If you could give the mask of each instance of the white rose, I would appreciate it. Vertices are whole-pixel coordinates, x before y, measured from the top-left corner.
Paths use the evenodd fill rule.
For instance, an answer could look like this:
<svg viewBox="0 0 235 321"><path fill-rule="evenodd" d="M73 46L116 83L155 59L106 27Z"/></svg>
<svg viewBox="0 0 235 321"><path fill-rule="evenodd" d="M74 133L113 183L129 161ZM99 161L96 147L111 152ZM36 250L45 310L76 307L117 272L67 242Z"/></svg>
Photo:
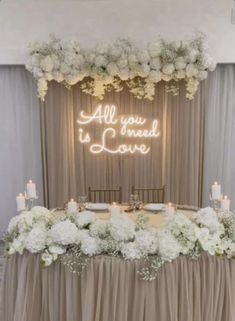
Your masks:
<svg viewBox="0 0 235 321"><path fill-rule="evenodd" d="M128 62L127 58L123 57L120 57L122 58L118 60L117 63L117 64L120 69L124 69L123 68L127 67L128 63Z"/></svg>
<svg viewBox="0 0 235 321"><path fill-rule="evenodd" d="M104 43L101 43L97 45L95 50L98 55L102 55L106 53L107 51L108 53L108 44Z"/></svg>
<svg viewBox="0 0 235 321"><path fill-rule="evenodd" d="M131 66L136 65L138 62L137 56L133 54L132 54L128 56L128 61L130 65Z"/></svg>
<svg viewBox="0 0 235 321"><path fill-rule="evenodd" d="M76 225L80 228L86 227L88 225L94 222L95 222L96 218L95 217L95 213L90 211L83 211L83 212L79 214L76 220Z"/></svg>
<svg viewBox="0 0 235 321"><path fill-rule="evenodd" d="M138 72L139 76L142 77L147 77L150 71L150 69L149 65L145 64L142 64L140 67L139 71Z"/></svg>
<svg viewBox="0 0 235 321"><path fill-rule="evenodd" d="M169 75L162 73L162 80L163 80L167 82L171 80L173 78L171 77L173 76Z"/></svg>
<svg viewBox="0 0 235 321"><path fill-rule="evenodd" d="M184 57L177 57L175 60L175 66L176 70L180 70L185 69L186 65L186 61L185 61Z"/></svg>
<svg viewBox="0 0 235 321"><path fill-rule="evenodd" d="M52 58L50 56L46 56L41 60L40 65L43 70L43 71L47 72L51 72L52 71L54 66Z"/></svg>
<svg viewBox="0 0 235 321"><path fill-rule="evenodd" d="M118 75L120 78L120 79L124 81L129 79L130 74L129 73L129 69L127 68L120 70L118 74Z"/></svg>
<svg viewBox="0 0 235 321"><path fill-rule="evenodd" d="M58 71L54 71L53 73L53 77L55 81L60 82L62 82L64 79L64 77L62 73Z"/></svg>
<svg viewBox="0 0 235 321"><path fill-rule="evenodd" d="M202 70L198 72L197 78L201 80L203 80L207 78L208 77L208 73L209 72L205 71Z"/></svg>
<svg viewBox="0 0 235 321"><path fill-rule="evenodd" d="M106 58L104 56L100 55L98 55L97 57L96 55L95 62L96 67L104 67L106 66L108 62Z"/></svg>
<svg viewBox="0 0 235 321"><path fill-rule="evenodd" d="M162 77L162 73L159 71L151 70L153 71L150 71L148 78L152 81L156 83L160 81L161 81Z"/></svg>
<svg viewBox="0 0 235 321"><path fill-rule="evenodd" d="M162 69L162 72L167 75L171 75L174 71L175 69L174 64L170 63L165 65L164 65Z"/></svg>
<svg viewBox="0 0 235 321"><path fill-rule="evenodd" d="M188 55L188 61L192 63L194 63L196 61L197 57L198 53L199 54L198 50L195 49L191 49Z"/></svg>
<svg viewBox="0 0 235 321"><path fill-rule="evenodd" d="M63 247L56 245L50 245L48 249L51 254L55 254L60 255L66 252L66 249Z"/></svg>
<svg viewBox="0 0 235 321"><path fill-rule="evenodd" d="M187 65L186 69L186 73L187 77L196 77L198 74L198 69L196 65L191 63Z"/></svg>
<svg viewBox="0 0 235 321"><path fill-rule="evenodd" d="M155 57L159 56L162 50L162 47L160 42L152 42L148 44L148 49L151 56L151 57Z"/></svg>
<svg viewBox="0 0 235 321"><path fill-rule="evenodd" d="M184 79L186 77L186 73L185 70L177 70L175 73L176 78L179 79Z"/></svg>
<svg viewBox="0 0 235 321"><path fill-rule="evenodd" d="M109 63L107 66L107 70L110 75L114 76L118 74L119 69L115 63Z"/></svg>
<svg viewBox="0 0 235 321"><path fill-rule="evenodd" d="M50 266L54 260L55 261L57 258L57 254L51 254L47 251L46 251L42 254L41 258L44 266L47 267L45 266Z"/></svg>
<svg viewBox="0 0 235 321"><path fill-rule="evenodd" d="M153 58L152 60L151 58L150 64L151 68L156 70L160 70L161 66L161 62L159 58Z"/></svg>
<svg viewBox="0 0 235 321"><path fill-rule="evenodd" d="M147 50L141 50L143 51L139 51L137 55L138 59L141 63L147 63L150 59L150 57Z"/></svg>
<svg viewBox="0 0 235 321"><path fill-rule="evenodd" d="M68 64L64 63L61 63L60 70L62 74L70 74L71 72L71 68Z"/></svg>

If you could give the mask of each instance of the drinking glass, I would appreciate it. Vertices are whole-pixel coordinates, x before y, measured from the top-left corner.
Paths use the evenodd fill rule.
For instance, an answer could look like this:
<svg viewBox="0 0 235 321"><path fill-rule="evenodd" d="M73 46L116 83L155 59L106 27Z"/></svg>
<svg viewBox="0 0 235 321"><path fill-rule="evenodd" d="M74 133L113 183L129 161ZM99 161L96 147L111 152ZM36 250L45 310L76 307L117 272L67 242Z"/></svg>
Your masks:
<svg viewBox="0 0 235 321"><path fill-rule="evenodd" d="M81 211L85 210L87 202L87 196L79 196L78 199L79 206Z"/></svg>

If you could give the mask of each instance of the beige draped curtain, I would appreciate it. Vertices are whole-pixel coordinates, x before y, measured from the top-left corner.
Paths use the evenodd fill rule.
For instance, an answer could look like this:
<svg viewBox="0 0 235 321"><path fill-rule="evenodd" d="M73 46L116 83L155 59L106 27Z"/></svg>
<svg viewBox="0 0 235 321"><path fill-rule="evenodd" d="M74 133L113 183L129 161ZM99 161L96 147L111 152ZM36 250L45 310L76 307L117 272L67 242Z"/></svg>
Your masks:
<svg viewBox="0 0 235 321"><path fill-rule="evenodd" d="M62 206L70 197L76 198L80 195L87 195L88 187L109 189L122 186L123 192L123 201L128 201L132 186L143 188L156 188L166 184L166 201L170 201L183 204L199 205L201 201L201 187L204 111L205 103L203 85L193 101L189 102L185 99L184 85L180 89L180 95L176 97L167 94L163 83L157 84L155 97L152 102L144 100L137 100L126 89L118 93L112 91L105 96L101 104L113 103L117 106L119 114L137 114L150 120L155 118L159 119L159 129L161 133L159 138L150 140L151 150L149 154L145 155L136 154L132 155L115 155L104 153L100 155L91 154L87 146L78 142L78 127L77 120L81 110L91 113L100 102L96 99L81 92L79 85L74 86L69 90L62 85L52 81L45 102L41 107L42 147L43 152L44 186L46 205L50 207ZM98 126L90 125L88 127L93 137L100 139L101 133Z"/></svg>

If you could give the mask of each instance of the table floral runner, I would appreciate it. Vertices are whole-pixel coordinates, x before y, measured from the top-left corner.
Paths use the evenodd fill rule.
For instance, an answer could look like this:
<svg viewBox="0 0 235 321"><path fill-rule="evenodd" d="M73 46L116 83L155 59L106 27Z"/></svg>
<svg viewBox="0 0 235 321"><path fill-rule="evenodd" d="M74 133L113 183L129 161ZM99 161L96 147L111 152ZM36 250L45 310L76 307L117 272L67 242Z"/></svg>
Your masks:
<svg viewBox="0 0 235 321"><path fill-rule="evenodd" d="M144 259L145 264L139 272L139 277L145 280L153 280L161 266L166 262L170 262L182 254L197 259L204 250L212 255L225 255L229 258L235 257L235 215L229 211L221 211L217 213L210 207L198 211L191 219L180 213L166 217L163 225L159 228L155 228L149 225L144 215L139 215L135 221L123 214L115 215L106 221L97 219L95 213L89 211L77 212L56 219L50 211L42 207L33 207L30 211L26 211L15 217L10 221L6 238L6 252L10 255L16 253L22 254L24 250L34 253L40 253L44 266L48 266L58 259L70 268L72 272L80 274L81 270L86 266L89 258L101 254L120 257L127 260Z"/></svg>

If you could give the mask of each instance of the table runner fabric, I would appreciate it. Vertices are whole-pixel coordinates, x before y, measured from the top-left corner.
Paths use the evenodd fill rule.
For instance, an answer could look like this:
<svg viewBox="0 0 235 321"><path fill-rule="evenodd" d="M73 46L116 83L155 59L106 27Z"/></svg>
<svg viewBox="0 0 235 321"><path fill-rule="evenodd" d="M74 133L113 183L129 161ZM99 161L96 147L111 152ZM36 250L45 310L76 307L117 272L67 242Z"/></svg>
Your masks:
<svg viewBox="0 0 235 321"><path fill-rule="evenodd" d="M2 321L235 321L235 261L222 257L215 257L204 253L198 261L182 256L170 263L166 263L161 269L156 280L152 281L141 281L137 272L143 264L142 260L126 261L118 257L100 256L92 258L80 277L70 272L68 268L58 261L48 268L41 268L40 255L34 255L26 252L21 256L17 254L7 259L5 270L5 275L2 290Z"/></svg>

